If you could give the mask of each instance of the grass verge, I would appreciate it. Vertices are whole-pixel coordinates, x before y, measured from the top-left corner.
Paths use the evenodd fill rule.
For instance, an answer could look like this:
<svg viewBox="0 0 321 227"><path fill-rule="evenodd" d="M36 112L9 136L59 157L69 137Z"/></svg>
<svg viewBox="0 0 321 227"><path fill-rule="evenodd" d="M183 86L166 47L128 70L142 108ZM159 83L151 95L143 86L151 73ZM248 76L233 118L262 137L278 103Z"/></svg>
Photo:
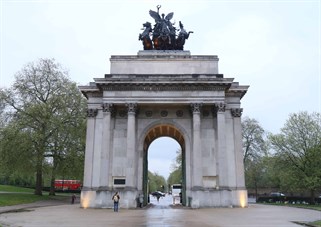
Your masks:
<svg viewBox="0 0 321 227"><path fill-rule="evenodd" d="M50 199L49 196L44 195L42 196L32 194L28 194L10 193L1 193L0 196L0 206L8 206L20 204L32 203L38 201L42 200L46 200Z"/></svg>
<svg viewBox="0 0 321 227"><path fill-rule="evenodd" d="M0 185L0 206L10 206L14 205L31 203L39 201L48 200L58 200L63 201L70 200L71 194L65 193L61 193L55 195L57 196L49 196L49 192L43 192L42 196L32 194L34 193L34 189L18 187L5 185Z"/></svg>
<svg viewBox="0 0 321 227"><path fill-rule="evenodd" d="M19 187L7 185L0 185L0 192L18 192L33 193L34 191L34 189L29 188Z"/></svg>
<svg viewBox="0 0 321 227"><path fill-rule="evenodd" d="M311 224L318 227L321 227L321 220L318 220L320 221L316 221L309 224Z"/></svg>

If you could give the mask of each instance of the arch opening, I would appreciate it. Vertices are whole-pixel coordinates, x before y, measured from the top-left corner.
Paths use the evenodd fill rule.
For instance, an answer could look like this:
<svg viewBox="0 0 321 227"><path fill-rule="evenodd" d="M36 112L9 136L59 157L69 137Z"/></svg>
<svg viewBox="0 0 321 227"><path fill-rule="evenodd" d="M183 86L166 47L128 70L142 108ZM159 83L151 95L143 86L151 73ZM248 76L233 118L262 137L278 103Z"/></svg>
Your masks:
<svg viewBox="0 0 321 227"><path fill-rule="evenodd" d="M181 151L182 160L181 167L181 179L179 180L182 186L181 195L181 199L178 198L178 202L184 205L186 204L185 199L185 183L186 179L185 172L185 140L183 134L175 126L168 124L161 124L153 127L147 132L144 141L143 176L143 189L145 197L144 202L146 206L150 201L149 194L152 192L149 184L150 182L148 176L148 163L149 165L148 154L152 148L151 144L156 140L160 138L167 138L168 140L173 139L178 143L174 152L172 148L173 158L171 161L177 156L176 151L179 150ZM167 192L171 191L167 183L165 188L162 189ZM168 143L168 146L173 146L172 143ZM171 203L174 202L171 198ZM166 184L168 179L166 179ZM177 204L177 197L176 202ZM166 150L166 144L165 147Z"/></svg>

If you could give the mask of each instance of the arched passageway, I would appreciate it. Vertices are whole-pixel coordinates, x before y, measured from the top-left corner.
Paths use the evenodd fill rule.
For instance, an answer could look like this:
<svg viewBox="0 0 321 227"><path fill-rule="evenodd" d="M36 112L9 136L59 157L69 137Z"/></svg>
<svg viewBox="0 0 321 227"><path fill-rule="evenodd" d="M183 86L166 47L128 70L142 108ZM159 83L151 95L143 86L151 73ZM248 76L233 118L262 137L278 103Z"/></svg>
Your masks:
<svg viewBox="0 0 321 227"><path fill-rule="evenodd" d="M149 200L148 198L149 192L150 194L148 183L148 153L150 145L157 139L161 137L169 137L175 140L179 144L182 154L182 180L181 178L182 186L182 199L183 197L182 204L184 205L186 204L185 197L185 193L186 187L185 182L186 182L185 159L185 141L182 133L174 126L170 124L160 124L150 128L145 137L144 143L143 174L143 189L145 197L145 206Z"/></svg>

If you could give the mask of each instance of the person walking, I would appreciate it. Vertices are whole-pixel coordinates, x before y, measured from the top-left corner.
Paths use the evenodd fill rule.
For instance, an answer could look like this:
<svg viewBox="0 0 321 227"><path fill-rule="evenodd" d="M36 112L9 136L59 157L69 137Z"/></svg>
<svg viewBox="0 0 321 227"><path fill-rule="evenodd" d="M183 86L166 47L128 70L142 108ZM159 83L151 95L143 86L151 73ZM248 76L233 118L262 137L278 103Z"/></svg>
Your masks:
<svg viewBox="0 0 321 227"><path fill-rule="evenodd" d="M76 195L74 194L73 193L71 200L71 204L74 204L76 199Z"/></svg>
<svg viewBox="0 0 321 227"><path fill-rule="evenodd" d="M114 212L118 212L119 204L120 197L118 192L117 192L113 195L112 199L114 202Z"/></svg>
<svg viewBox="0 0 321 227"><path fill-rule="evenodd" d="M143 207L144 195L143 194L139 194L139 205L141 209Z"/></svg>

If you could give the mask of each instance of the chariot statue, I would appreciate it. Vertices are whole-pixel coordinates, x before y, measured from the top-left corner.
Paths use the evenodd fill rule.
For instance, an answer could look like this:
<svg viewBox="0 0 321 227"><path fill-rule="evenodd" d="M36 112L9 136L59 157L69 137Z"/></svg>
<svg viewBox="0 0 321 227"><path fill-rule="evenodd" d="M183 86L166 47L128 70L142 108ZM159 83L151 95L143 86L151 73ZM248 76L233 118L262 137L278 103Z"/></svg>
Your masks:
<svg viewBox="0 0 321 227"><path fill-rule="evenodd" d="M189 38L190 33L194 33L192 31L186 32L180 20L179 24L180 28L178 29L173 25L176 23L172 23L171 20L173 17L174 13L172 12L166 15L166 17L164 13L160 15L159 13L160 5L157 5L157 12L152 10L149 11L150 16L155 20L155 24L153 29L150 22L143 23L144 29L143 33L139 34L139 40L141 40L143 44L144 50L183 50L185 42L185 40Z"/></svg>

